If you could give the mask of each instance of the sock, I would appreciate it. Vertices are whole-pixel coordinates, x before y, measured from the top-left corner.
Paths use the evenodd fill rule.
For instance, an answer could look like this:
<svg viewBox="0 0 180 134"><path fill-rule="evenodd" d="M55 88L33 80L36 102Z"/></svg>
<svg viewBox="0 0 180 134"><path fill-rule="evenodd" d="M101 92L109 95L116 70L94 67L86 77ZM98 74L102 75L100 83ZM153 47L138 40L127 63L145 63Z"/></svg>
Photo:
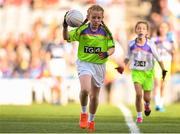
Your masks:
<svg viewBox="0 0 180 134"><path fill-rule="evenodd" d="M90 112L88 120L89 122L94 121L95 115L96 114L91 114Z"/></svg>
<svg viewBox="0 0 180 134"><path fill-rule="evenodd" d="M82 109L82 113L86 113L87 106L83 106L81 107Z"/></svg>
<svg viewBox="0 0 180 134"><path fill-rule="evenodd" d="M137 116L138 118L141 117L142 119L142 112L137 112Z"/></svg>

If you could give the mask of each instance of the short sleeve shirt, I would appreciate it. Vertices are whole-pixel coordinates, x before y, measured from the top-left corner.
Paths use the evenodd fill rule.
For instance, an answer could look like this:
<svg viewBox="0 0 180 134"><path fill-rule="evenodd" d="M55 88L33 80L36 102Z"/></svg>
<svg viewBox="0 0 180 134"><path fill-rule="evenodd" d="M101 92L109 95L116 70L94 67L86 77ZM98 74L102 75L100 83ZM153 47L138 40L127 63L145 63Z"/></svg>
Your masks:
<svg viewBox="0 0 180 134"><path fill-rule="evenodd" d="M76 28L74 29L69 32L69 38L68 42L77 41L79 42L78 51L78 56L79 60L89 62L98 64L102 64L106 62L107 60L107 58L103 59L100 59L98 55L99 52L107 52L109 48L115 47L114 46L114 41L110 38L109 34L108 34L103 26L100 26L97 31L93 32L90 28L90 24L86 24L78 28Z"/></svg>
<svg viewBox="0 0 180 134"><path fill-rule="evenodd" d="M130 67L130 69L139 70L143 70L145 71L153 69L154 65L154 57L157 61L161 61L161 59L156 49L156 47L153 41L147 39L144 45L141 46L136 43L136 40L133 40L129 43L128 54L126 58L131 60Z"/></svg>

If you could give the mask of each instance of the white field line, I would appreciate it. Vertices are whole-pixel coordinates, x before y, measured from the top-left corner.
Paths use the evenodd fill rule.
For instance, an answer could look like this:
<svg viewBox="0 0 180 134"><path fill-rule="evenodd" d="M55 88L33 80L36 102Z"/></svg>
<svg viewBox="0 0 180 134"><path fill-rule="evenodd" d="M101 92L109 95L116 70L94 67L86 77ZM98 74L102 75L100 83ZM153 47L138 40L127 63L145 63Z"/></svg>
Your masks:
<svg viewBox="0 0 180 134"><path fill-rule="evenodd" d="M129 109L122 104L119 104L118 107L122 112L125 118L126 123L128 126L131 134L132 133L140 134L140 131L138 127L134 121L133 120L132 114L131 113Z"/></svg>

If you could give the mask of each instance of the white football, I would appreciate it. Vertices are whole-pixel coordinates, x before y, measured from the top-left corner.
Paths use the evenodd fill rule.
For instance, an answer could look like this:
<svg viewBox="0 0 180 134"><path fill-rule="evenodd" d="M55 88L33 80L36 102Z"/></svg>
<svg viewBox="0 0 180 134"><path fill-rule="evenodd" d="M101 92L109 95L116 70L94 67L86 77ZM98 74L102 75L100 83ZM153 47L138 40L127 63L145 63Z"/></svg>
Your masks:
<svg viewBox="0 0 180 134"><path fill-rule="evenodd" d="M72 27L78 27L82 24L83 20L83 15L80 11L76 10L72 10L68 11L68 12L65 19L66 19L67 24Z"/></svg>

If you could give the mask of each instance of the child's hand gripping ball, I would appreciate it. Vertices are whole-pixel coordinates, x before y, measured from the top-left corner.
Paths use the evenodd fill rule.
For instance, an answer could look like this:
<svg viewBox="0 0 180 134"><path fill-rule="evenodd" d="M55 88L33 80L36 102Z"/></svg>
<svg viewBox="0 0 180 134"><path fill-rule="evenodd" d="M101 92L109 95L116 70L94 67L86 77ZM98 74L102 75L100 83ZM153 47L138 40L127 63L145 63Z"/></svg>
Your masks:
<svg viewBox="0 0 180 134"><path fill-rule="evenodd" d="M70 10L66 13L65 18L65 20L68 26L73 27L79 27L83 22L83 15L80 11L76 10Z"/></svg>

